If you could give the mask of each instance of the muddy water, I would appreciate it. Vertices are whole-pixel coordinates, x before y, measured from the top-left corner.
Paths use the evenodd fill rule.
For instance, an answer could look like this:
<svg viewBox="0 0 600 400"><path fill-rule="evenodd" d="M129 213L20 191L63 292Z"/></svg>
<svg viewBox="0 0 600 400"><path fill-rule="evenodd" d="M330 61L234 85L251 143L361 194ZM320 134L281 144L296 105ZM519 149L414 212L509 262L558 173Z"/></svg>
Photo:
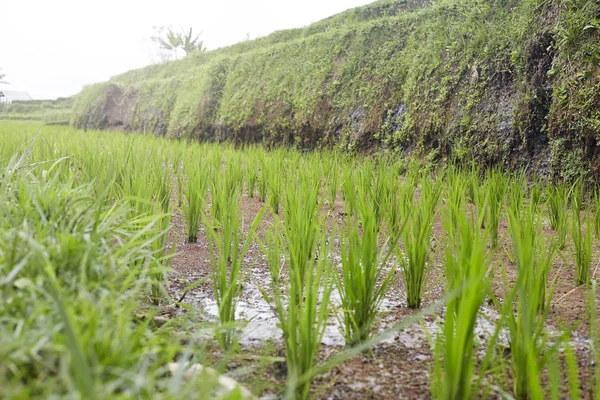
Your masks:
<svg viewBox="0 0 600 400"><path fill-rule="evenodd" d="M250 271L243 287L243 293L237 305L236 318L242 325L238 337L240 345L251 346L260 344L267 340L280 341L282 337L282 330L278 327L279 321L274 309L264 298L261 292L261 288L269 292L270 278L263 270L257 268ZM428 337L433 338L440 332L444 310L436 318L415 323L387 338L382 342L387 343L398 342L411 349L419 349L428 345ZM487 306L483 306L476 324L475 335L481 342L485 342L495 332L495 323L499 318L498 312ZM392 327L397 321L393 311L405 305L405 298L391 295L382 302L380 309L383 316L376 331L380 333ZM188 294L186 301L191 305L205 312L208 316L216 321L218 317L218 308L213 296L207 293L196 293ZM344 346L345 342L339 320L335 314L330 317L321 344L328 346ZM340 302L340 294L334 289L331 294L331 301L334 310L339 310ZM500 334L500 341L508 343L508 338L506 334Z"/></svg>
<svg viewBox="0 0 600 400"><path fill-rule="evenodd" d="M274 309L265 299L260 289L270 293L270 275L262 268L253 268L245 275L242 295L237 304L236 319L241 325L238 335L239 343L243 346L257 346L268 340L278 342L282 341L282 330L278 327L279 321ZM382 343L399 343L409 349L417 350L429 347L429 340L433 340L442 330L445 309L441 309L431 318L426 318L402 329L385 339ZM485 345L494 334L501 315L493 308L485 304L481 308L475 324L475 339L480 344L478 354L484 356L486 349ZM406 306L406 298L402 292L391 290L380 306L381 318L378 324L377 333L383 332L398 323L398 317L394 311ZM340 295L335 288L331 294L331 301L334 311L330 317L322 339L322 344L326 346L344 346L345 342L339 317ZM208 319L218 321L218 307L211 293L196 290L189 293L184 302L207 314ZM573 332L571 339L571 344L575 350L584 351L590 348L589 340ZM498 335L497 343L504 347L509 347L509 334L507 329L503 328ZM560 336L561 332L551 326L547 326L551 338Z"/></svg>

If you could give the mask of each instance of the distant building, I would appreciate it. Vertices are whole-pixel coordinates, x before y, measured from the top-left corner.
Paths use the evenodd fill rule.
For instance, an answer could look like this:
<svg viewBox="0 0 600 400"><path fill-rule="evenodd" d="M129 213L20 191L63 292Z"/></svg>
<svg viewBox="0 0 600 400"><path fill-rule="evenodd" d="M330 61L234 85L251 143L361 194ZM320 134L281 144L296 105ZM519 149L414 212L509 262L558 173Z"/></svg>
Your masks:
<svg viewBox="0 0 600 400"><path fill-rule="evenodd" d="M14 101L32 101L33 99L28 92L22 91L0 90L0 103L10 104Z"/></svg>

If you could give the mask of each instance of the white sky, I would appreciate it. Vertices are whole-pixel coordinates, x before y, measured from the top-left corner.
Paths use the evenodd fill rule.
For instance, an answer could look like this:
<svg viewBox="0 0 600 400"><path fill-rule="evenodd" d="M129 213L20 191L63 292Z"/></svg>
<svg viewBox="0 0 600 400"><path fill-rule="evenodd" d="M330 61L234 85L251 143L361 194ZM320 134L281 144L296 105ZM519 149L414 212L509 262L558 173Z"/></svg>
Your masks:
<svg viewBox="0 0 600 400"><path fill-rule="evenodd" d="M253 39L278 30L304 26L349 8L371 3L373 0L137 0L2 0L0 26L0 67L10 85L0 85L7 90L26 90L36 99L63 97L78 93L83 85L106 80L111 76L152 63L151 48L148 38L154 34L152 26L169 25L175 28L192 27L195 32L203 31L201 38L209 50L245 40L247 33Z"/></svg>

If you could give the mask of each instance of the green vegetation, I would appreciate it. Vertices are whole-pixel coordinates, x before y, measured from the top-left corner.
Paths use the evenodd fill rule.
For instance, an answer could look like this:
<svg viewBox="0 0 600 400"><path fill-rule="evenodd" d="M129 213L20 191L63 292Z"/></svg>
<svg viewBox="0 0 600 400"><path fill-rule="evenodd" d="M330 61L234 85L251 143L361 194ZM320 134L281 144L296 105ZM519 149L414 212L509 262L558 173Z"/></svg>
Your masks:
<svg viewBox="0 0 600 400"><path fill-rule="evenodd" d="M206 398L244 398L239 389L225 394L217 393L218 372L188 376L188 364L201 363L238 378L258 396L271 393L284 398L316 398L332 388L329 378L345 373L361 375L374 362L406 361L431 383L422 395L448 399L509 397L537 399L582 396L598 397L598 337L595 305L596 285L590 266L597 244L593 235L595 207L592 188L584 185L544 187L542 182L496 170L483 173L477 168L453 165L440 170L415 159L394 158L385 153L352 158L328 151L309 152L172 141L150 135L75 130L68 127L43 127L37 136L25 131L26 123L0 125L0 345L0 397L177 398L206 394ZM243 341L253 317L244 316L252 292L269 303L260 303L277 323L275 343L253 346ZM401 333L404 339L416 329L426 328L433 347L419 347L418 354L432 354L424 363L398 341L381 343L416 319L422 322ZM560 231L544 229L541 215L565 219L573 234L573 248L557 254ZM574 300L573 293L583 296L587 306L580 316L590 330L573 336L569 330L581 328L581 320L562 322L557 315ZM260 190L263 181L267 203L251 197L253 184ZM186 293L193 298L201 292L209 303L186 301ZM332 335L345 339L346 347L331 345ZM570 281L571 265L576 266L580 282ZM401 323L382 332L392 319ZM553 295L559 284L562 295L556 301ZM385 383L390 374L372 377ZM387 307L387 301L397 301L397 307ZM257 362L267 366L257 373Z"/></svg>
<svg viewBox="0 0 600 400"><path fill-rule="evenodd" d="M549 188L547 194L547 205L550 227L558 233L558 246L561 250L565 247L568 230L567 220L568 222L567 208L569 200L569 189L564 185L557 185Z"/></svg>
<svg viewBox="0 0 600 400"><path fill-rule="evenodd" d="M421 182L421 193L418 206L412 210L410 215L404 217L406 226L403 231L402 236L404 244L404 250L398 252L398 256L404 278L408 304L409 308L420 308L421 300L429 275L430 267L427 262L431 244L433 223L436 217L436 208L441 189L441 184L426 176Z"/></svg>
<svg viewBox="0 0 600 400"><path fill-rule="evenodd" d="M489 230L493 248L498 248L499 243L498 238L499 223L501 218L505 195L508 190L507 186L508 183L504 175L500 172L496 170L492 170L488 176L485 184L487 188L486 198L487 198L488 209L487 210Z"/></svg>
<svg viewBox="0 0 600 400"><path fill-rule="evenodd" d="M220 210L218 214L213 213L211 218L205 218L206 233L209 238L213 289L216 299L221 324L218 337L221 347L225 350L229 350L234 343L234 330L235 326L237 301L241 291L243 274L241 270L243 261L259 222L264 214L264 210L257 215L245 239L242 239L242 219L239 196L241 189L236 173L235 164L224 171L218 170L213 172L214 183L211 190L212 210Z"/></svg>
<svg viewBox="0 0 600 400"><path fill-rule="evenodd" d="M466 399L473 398L472 382L474 373L474 329L479 309L488 293L489 282L486 276L490 259L486 258L487 231L482 236L478 231L481 221L467 216L464 203L448 204L443 217L446 234L445 253L445 268L448 285L447 290L452 296L447 305L443 334L439 335L434 350L436 358L432 380L432 393L435 398L444 399Z"/></svg>
<svg viewBox="0 0 600 400"><path fill-rule="evenodd" d="M319 231L319 222L316 215L318 184L310 180L307 175L303 175L298 183L295 179L289 179L287 189L285 199L285 211L283 224L284 234L280 234L282 228L279 223L268 234L265 251L267 255L272 282L273 300L283 333L288 374L287 398L309 398L313 373L330 310L331 278L332 268L324 232ZM283 276L282 259L283 252L288 276ZM299 193L294 192L298 184Z"/></svg>
<svg viewBox="0 0 600 400"><path fill-rule="evenodd" d="M581 216L576 212L572 220L572 236L575 249L576 284L579 285L589 284L591 277L592 247L592 225L590 220L586 220L582 228Z"/></svg>
<svg viewBox="0 0 600 400"><path fill-rule="evenodd" d="M386 264L399 237L386 241L382 247L379 242L381 238L381 223L376 219L375 202L370 195L370 187L364 186L370 182L362 180L359 185L355 199L353 191L346 194L353 199L346 200L356 204L356 215L350 218L341 238L341 253L342 275L335 275L335 283L341 299L340 305L343 315L344 335L347 345L352 346L368 339L379 311L380 306L385 297L387 291L394 280L395 267L387 268Z"/></svg>
<svg viewBox="0 0 600 400"><path fill-rule="evenodd" d="M550 303L551 295L547 295L548 276L554 253L554 248L545 244L545 239L540 233L540 224L535 208L531 207L520 209L517 204L512 204L509 208L508 214L509 230L512 240L517 270L517 281L504 307L504 314L507 318L510 335L511 357L511 369L513 376L513 392L516 398L532 398L539 399L543 398L542 381L539 373L545 366L544 352L547 351L547 333L545 329L545 322ZM516 312L513 312L513 301L516 297L517 304Z"/></svg>
<svg viewBox="0 0 600 400"><path fill-rule="evenodd" d="M59 98L54 100L15 101L11 104L0 103L0 120L22 120L41 121L45 123L51 124L68 125L72 116L72 109L74 102L74 98Z"/></svg>
<svg viewBox="0 0 600 400"><path fill-rule="evenodd" d="M450 161L467 166L474 161L483 166L545 168L549 154L550 178L572 180L581 175L596 180L597 162L592 150L595 134L600 127L598 69L600 57L598 18L600 5L594 0L550 1L531 0L501 1L473 0L448 0L432 2L424 0L381 0L363 7L353 9L303 28L276 32L266 37L207 52L193 52L183 59L124 73L104 83L87 87L75 100L71 123L78 127L123 129L152 132L170 137L282 144L306 148L329 146L350 150L382 146L405 152L414 152L433 161Z"/></svg>
<svg viewBox="0 0 600 400"><path fill-rule="evenodd" d="M136 397L173 398L212 389L209 378L183 383L165 373L165 367L185 347L172 339L170 327L157 328L152 320L155 310L150 310L142 321L136 317L155 282L156 265L164 266L160 251L164 217L157 206L151 215L137 214L118 185L119 176L107 172L110 165L104 149L95 149L96 158L86 157L86 148L96 140L82 137L72 138L73 130L33 139L31 134L23 135L22 125L2 125L0 131L3 145L0 151L0 277L0 355L2 359L0 396L7 398L44 398L54 396L65 398L87 398ZM120 147L120 157L126 154L126 139L113 136L113 152Z"/></svg>
<svg viewBox="0 0 600 400"><path fill-rule="evenodd" d="M202 165L202 161L197 159L192 159L192 155L191 152L184 154L184 170L179 179L182 183L187 177L187 184L181 183L182 190L180 190L180 195L185 192L185 201L183 210L186 218L186 225L188 232L188 240L191 244L196 242L200 224L202 209L208 185L208 176L206 167Z"/></svg>
<svg viewBox="0 0 600 400"><path fill-rule="evenodd" d="M33 121L0 126L0 398L241 398L241 390L219 394L216 374L186 375L188 364L201 363L238 377L259 396L263 394L302 399L322 397L322 390L344 390L344 374L372 374L371 362L396 362L419 370L410 379L429 376L430 388L420 385L421 395L449 399L488 398L600 398L600 335L597 328L596 283L592 266L600 235L599 164L596 144L600 125L600 3L596 0L381 0L310 25L209 52L193 51L182 59L131 71L88 87L71 99L0 104L0 119L35 120L51 124L32 136ZM238 309L250 284L258 285L280 330L273 344L247 347L240 339L245 322ZM429 331L432 347L419 348L419 358L399 341L380 343L416 319ZM213 316L203 313L204 303L184 302L187 292L200 289L216 300L218 312ZM348 348L322 345L337 318ZM174 265L182 252L201 279L189 282ZM168 44L199 47L190 30ZM257 383L256 360L266 365L267 390ZM584 316L569 308L579 295L587 305ZM383 301L396 299L399 307L383 312ZM108 128L137 132L127 135L93 130ZM388 323L387 316L401 324L377 335ZM204 248L210 269L198 268ZM249 274L263 267L267 282ZM552 230L543 230L541 206ZM481 329L481 320L492 327L493 333ZM378 386L389 374L374 376Z"/></svg>
<svg viewBox="0 0 600 400"><path fill-rule="evenodd" d="M596 364L600 359L600 342L598 334L598 324L597 315L595 307L596 303L597 285L597 281L593 279L590 283L590 290L588 291L586 304L589 324L589 335L592 339L591 348L591 356ZM595 399L600 398L600 370L596 369L593 373L593 383L595 395Z"/></svg>

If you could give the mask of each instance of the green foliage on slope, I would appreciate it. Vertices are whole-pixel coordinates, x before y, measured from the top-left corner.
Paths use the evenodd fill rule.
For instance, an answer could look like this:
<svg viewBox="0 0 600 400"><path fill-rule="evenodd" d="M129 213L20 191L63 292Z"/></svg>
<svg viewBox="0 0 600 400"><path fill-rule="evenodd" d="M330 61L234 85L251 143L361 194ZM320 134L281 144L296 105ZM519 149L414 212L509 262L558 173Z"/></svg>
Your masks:
<svg viewBox="0 0 600 400"><path fill-rule="evenodd" d="M177 138L282 144L308 148L331 146L352 150L383 146L400 151L415 152L432 160L451 160L461 163L478 162L484 166L501 165L514 168L529 165L549 177L569 180L583 171L596 180L600 174L596 138L600 129L600 35L599 30L600 4L599 0L444 0L431 3L423 0L381 1L357 8L300 29L276 32L266 37L209 52L191 54L184 59L128 72L100 85L87 86L75 102L72 123L77 126L148 131Z"/></svg>

